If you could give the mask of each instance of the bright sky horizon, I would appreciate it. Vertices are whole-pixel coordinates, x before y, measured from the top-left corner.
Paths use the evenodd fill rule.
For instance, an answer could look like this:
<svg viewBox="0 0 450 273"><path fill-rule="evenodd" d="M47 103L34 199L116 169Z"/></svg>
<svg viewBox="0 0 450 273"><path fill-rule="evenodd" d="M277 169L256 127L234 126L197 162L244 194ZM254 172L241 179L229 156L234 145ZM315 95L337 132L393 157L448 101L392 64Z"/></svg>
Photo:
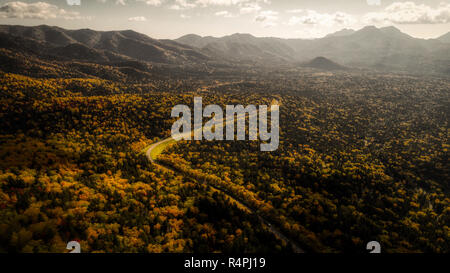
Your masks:
<svg viewBox="0 0 450 273"><path fill-rule="evenodd" d="M434 0L411 0L407 1L391 0L346 0L342 1L326 0L64 0L16 1L0 0L0 24L37 25L45 24L71 29L87 28L105 31L131 29L157 39L173 39L189 34L220 37L236 33L247 33L260 37L301 38L318 38L345 28L357 30L367 25L382 26L395 26L403 32L418 38L435 38L450 32L450 1Z"/></svg>

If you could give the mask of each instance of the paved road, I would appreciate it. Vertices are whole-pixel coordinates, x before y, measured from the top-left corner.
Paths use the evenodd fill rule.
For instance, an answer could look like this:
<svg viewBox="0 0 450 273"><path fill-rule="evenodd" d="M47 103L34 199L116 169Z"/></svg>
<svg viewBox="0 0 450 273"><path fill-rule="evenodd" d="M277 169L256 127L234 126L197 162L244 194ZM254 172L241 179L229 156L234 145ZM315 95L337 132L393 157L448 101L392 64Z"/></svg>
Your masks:
<svg viewBox="0 0 450 273"><path fill-rule="evenodd" d="M154 150L158 147L165 144L170 141L175 140L171 137L170 137L163 140L153 144L147 148L146 155L148 159L149 159L151 163L157 164L156 161L156 156L161 153L156 154L155 158L152 157L152 151L154 154ZM162 149L161 152L163 151Z"/></svg>
<svg viewBox="0 0 450 273"><path fill-rule="evenodd" d="M246 205L245 202L236 197L233 196L226 191L213 185L207 184L217 191L221 192L227 197L234 203L248 211L256 215L262 224L273 234L278 238L286 243L290 245L295 253L304 253L305 251L301 248L294 242L286 236L279 230L269 221L260 215L254 210ZM157 156L163 152L165 148L169 146L168 142L176 143L176 140L171 137L162 140L149 146L146 152L147 157L151 163L159 165L166 169L168 168L156 162ZM183 137L192 133L190 132L182 134ZM227 122L232 120L230 118ZM234 116L233 121L234 123Z"/></svg>

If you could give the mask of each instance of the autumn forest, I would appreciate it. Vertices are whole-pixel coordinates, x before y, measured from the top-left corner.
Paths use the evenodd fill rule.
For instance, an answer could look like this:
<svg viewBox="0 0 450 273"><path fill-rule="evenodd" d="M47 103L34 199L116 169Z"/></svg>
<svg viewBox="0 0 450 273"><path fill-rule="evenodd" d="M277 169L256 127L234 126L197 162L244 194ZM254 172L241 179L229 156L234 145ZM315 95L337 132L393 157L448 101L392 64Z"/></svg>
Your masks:
<svg viewBox="0 0 450 273"><path fill-rule="evenodd" d="M379 241L385 252L421 252L448 253L450 249L450 229L449 98L450 82L448 77L377 72L364 70L324 71L320 69L280 65L276 67L243 65L234 67L217 65L150 65L129 61L118 64L45 58L25 50L13 51L4 46L0 49L2 64L0 70L0 252L66 252L67 241L80 241L83 252L108 252L277 253L308 252L364 253L368 241ZM170 130L175 119L170 117L171 108L178 104L192 105L194 96L203 97L203 104L234 105L268 105L275 100L280 104L280 143L277 151L260 152L260 141L180 141L167 146L157 157L157 163L151 163L145 154L148 146L170 136Z"/></svg>

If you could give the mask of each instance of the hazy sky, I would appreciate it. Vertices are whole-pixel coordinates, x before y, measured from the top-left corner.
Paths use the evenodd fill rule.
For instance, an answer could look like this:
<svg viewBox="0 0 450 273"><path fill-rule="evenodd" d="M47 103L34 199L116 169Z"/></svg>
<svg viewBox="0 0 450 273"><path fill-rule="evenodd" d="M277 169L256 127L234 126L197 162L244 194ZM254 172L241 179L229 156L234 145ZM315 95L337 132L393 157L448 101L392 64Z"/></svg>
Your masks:
<svg viewBox="0 0 450 273"><path fill-rule="evenodd" d="M8 1L0 0L0 24L38 25L42 24L55 25L70 29L87 28L98 30L113 30L132 29L155 38L175 38L191 33L202 35L222 36L234 33L250 33L256 36L269 36L289 38L309 38L320 37L343 28L358 29L366 25L386 26L394 25L404 32L416 37L425 38L435 38L450 31L450 0L411 0L407 1L383 0L215 0L72 0Z"/></svg>

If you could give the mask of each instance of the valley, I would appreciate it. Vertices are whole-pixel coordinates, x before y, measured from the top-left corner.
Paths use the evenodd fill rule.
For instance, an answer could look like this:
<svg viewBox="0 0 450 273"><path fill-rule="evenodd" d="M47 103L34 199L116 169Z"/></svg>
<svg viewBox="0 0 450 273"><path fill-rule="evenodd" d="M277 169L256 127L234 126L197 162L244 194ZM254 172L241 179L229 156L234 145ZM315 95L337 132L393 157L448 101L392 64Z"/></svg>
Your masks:
<svg viewBox="0 0 450 273"><path fill-rule="evenodd" d="M189 35L176 40L157 40L133 31L70 30L46 26L28 27L3 25L0 31L0 252L66 252L67 241L80 241L83 252L182 253L365 253L367 241L379 241L386 253L448 253L450 244L449 149L449 109L448 46L444 39L424 40L410 37L392 28L365 28L359 31L345 31L317 40L287 40L239 34L218 38ZM260 152L261 141L171 141L171 128L176 119L171 117L171 109L176 105L192 106L195 97L202 97L203 105L270 105L274 100L280 103L280 142L277 150ZM392 42L392 51L383 53L383 47Z"/></svg>

